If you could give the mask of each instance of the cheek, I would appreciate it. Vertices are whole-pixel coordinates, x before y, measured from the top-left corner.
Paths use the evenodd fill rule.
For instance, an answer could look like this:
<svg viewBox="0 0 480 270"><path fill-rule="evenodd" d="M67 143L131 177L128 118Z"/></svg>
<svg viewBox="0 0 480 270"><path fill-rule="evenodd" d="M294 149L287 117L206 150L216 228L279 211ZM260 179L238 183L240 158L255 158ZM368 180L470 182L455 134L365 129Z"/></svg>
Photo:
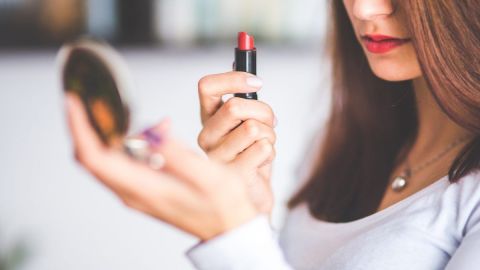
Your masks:
<svg viewBox="0 0 480 270"><path fill-rule="evenodd" d="M353 2L352 1L354 0L344 0L343 3L344 6L347 14L349 18L351 23L352 23L354 27L355 29L355 21L352 17Z"/></svg>
<svg viewBox="0 0 480 270"><path fill-rule="evenodd" d="M364 48L370 67L375 75L380 78L389 81L400 81L413 79L421 76L422 74L415 51L412 44L404 44L404 45L384 54L374 54L369 52Z"/></svg>

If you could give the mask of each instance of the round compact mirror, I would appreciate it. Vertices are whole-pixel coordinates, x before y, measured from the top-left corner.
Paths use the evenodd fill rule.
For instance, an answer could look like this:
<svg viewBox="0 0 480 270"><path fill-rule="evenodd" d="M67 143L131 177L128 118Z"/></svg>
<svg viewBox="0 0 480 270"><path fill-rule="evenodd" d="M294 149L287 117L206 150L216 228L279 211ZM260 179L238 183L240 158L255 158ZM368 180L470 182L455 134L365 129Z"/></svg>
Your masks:
<svg viewBox="0 0 480 270"><path fill-rule="evenodd" d="M86 110L90 123L98 136L105 145L115 148L120 148L136 159L143 160L148 158L149 151L148 142L140 138L128 137L131 117L126 93L132 90L132 81L125 62L119 54L110 46L103 42L84 38L65 45L60 49L58 56L62 84L64 91L76 94L81 100Z"/></svg>

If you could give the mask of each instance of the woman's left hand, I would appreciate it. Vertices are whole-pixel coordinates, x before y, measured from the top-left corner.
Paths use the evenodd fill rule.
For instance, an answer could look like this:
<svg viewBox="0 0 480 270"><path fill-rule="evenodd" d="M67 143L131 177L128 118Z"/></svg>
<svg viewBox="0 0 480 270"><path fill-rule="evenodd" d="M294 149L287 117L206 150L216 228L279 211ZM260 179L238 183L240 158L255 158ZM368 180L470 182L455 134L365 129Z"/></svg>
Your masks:
<svg viewBox="0 0 480 270"><path fill-rule="evenodd" d="M228 167L205 158L188 149L172 138L163 135L161 145L155 146L154 151L164 157L165 163L161 170L155 170L143 163L134 160L119 150L106 147L98 138L88 121L85 110L76 96L67 93L67 101L68 121L75 150L75 157L82 165L111 190L129 207L136 209L174 226L203 240L207 240L217 235L234 228L254 218L258 213L250 199L243 178ZM151 130L160 133L163 128L161 124ZM262 157L258 157L259 165L263 162ZM271 154L265 151L265 159Z"/></svg>

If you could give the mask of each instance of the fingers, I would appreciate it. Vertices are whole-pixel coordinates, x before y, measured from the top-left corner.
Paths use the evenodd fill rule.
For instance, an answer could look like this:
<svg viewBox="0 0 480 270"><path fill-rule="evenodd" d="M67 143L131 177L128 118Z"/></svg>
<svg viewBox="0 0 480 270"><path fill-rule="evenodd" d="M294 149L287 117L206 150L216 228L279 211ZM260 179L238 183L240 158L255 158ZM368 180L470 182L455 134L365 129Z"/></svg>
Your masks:
<svg viewBox="0 0 480 270"><path fill-rule="evenodd" d="M160 134L164 137L167 137L169 134L172 124L171 118L167 117L163 119L157 124L153 128L155 131L155 133Z"/></svg>
<svg viewBox="0 0 480 270"><path fill-rule="evenodd" d="M269 185L271 177L272 169L272 164L270 161L270 163L263 165L262 165L258 168L257 172L261 179L263 179L265 183Z"/></svg>
<svg viewBox="0 0 480 270"><path fill-rule="evenodd" d="M222 96L226 94L256 92L262 87L262 81L254 75L244 72L238 72L232 71L232 72L210 75L201 78L198 83L198 88L201 110L201 118L203 123L218 110L222 104Z"/></svg>
<svg viewBox="0 0 480 270"><path fill-rule="evenodd" d="M219 176L219 174L225 173L226 168L218 164L211 161L205 157L200 155L187 147L178 141L168 136L160 145L155 146L155 151L163 155L165 161L164 166L162 171L169 174L178 179L181 179L190 185L204 189L210 187L213 182L220 178L224 178L223 176Z"/></svg>
<svg viewBox="0 0 480 270"><path fill-rule="evenodd" d="M67 113L67 120L73 142L76 159L83 163L89 165L89 167L95 166L98 164L90 162L105 153L105 147L89 123L87 115L81 100L75 94L67 93L65 98Z"/></svg>
<svg viewBox="0 0 480 270"><path fill-rule="evenodd" d="M90 124L83 105L78 97L68 93L66 97L67 113L67 119L74 145L76 158L82 165L104 184L117 194L127 205L139 208L143 201L149 198L156 197L160 200L163 198L167 199L169 194L173 194L173 192L183 192L184 189L179 182L166 175L162 175L152 170L140 163L135 162L121 152L108 149L99 139Z"/></svg>
<svg viewBox="0 0 480 270"><path fill-rule="evenodd" d="M237 156L237 157L231 164L237 167L242 170L247 171L252 171L256 172L255 168L256 169L263 166L268 163L273 161L275 155L275 151L273 146L268 139L261 139L248 148L243 152Z"/></svg>
<svg viewBox="0 0 480 270"><path fill-rule="evenodd" d="M260 122L254 119L249 119L245 121L231 132L224 136L221 142L215 146L207 153L210 159L216 160L227 163L233 160L240 153L259 140L265 138L273 145L275 144L276 138L275 132L271 127Z"/></svg>
<svg viewBox="0 0 480 270"><path fill-rule="evenodd" d="M224 136L243 122L248 119L254 119L273 128L274 126L274 114L272 109L266 104L260 101L243 99L234 97L230 99L209 119L208 119L198 137L198 144L203 150L208 151L213 147L218 144L222 137Z"/></svg>

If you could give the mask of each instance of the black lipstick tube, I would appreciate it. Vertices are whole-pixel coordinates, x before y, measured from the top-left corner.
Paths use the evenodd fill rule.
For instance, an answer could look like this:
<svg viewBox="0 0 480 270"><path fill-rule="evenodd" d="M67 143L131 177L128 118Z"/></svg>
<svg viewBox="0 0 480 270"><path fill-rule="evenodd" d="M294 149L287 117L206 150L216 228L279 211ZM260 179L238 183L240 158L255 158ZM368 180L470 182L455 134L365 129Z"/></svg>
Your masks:
<svg viewBox="0 0 480 270"><path fill-rule="evenodd" d="M241 71L250 73L256 75L256 48L248 50L242 50L238 48L235 48L235 54L234 71ZM248 99L252 99L257 100L257 93L254 92L250 93L235 93L234 96L243 98Z"/></svg>

